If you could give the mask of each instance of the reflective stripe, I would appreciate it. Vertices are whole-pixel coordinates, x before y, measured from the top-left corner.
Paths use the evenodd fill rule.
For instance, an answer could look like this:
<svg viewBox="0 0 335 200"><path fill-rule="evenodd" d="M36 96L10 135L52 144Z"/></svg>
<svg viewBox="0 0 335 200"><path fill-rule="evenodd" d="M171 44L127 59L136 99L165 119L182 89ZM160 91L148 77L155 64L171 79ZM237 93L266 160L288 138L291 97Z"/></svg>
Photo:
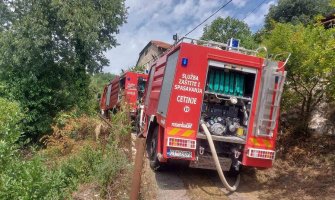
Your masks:
<svg viewBox="0 0 335 200"><path fill-rule="evenodd" d="M169 132L168 130L168 135L174 135L178 133L181 129L177 128L175 128L171 129Z"/></svg>
<svg viewBox="0 0 335 200"><path fill-rule="evenodd" d="M256 138L251 138L251 143L255 145L256 146L260 146L260 144L257 140Z"/></svg>
<svg viewBox="0 0 335 200"><path fill-rule="evenodd" d="M195 132L192 130L186 130L181 136L187 137L193 134Z"/></svg>
<svg viewBox="0 0 335 200"><path fill-rule="evenodd" d="M267 148L271 148L272 146L269 140L267 140L263 139L263 142Z"/></svg>
<svg viewBox="0 0 335 200"><path fill-rule="evenodd" d="M261 146L269 148L272 148L273 146L270 140L261 138L250 138L249 142L250 141L249 145L250 144L252 144L252 145L260 147Z"/></svg>
<svg viewBox="0 0 335 200"><path fill-rule="evenodd" d="M171 136L175 136L186 137L190 138L195 136L196 132L195 130L186 129L178 128L167 128L167 135Z"/></svg>

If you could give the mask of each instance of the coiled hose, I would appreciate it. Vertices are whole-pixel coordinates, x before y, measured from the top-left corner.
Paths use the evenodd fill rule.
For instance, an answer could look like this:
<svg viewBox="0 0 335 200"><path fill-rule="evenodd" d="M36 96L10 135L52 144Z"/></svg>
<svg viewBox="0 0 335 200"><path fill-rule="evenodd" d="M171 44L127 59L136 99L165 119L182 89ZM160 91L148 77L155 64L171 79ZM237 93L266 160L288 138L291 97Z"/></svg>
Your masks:
<svg viewBox="0 0 335 200"><path fill-rule="evenodd" d="M240 181L240 175L238 174L235 184L232 186L230 186L225 177L222 170L217 154L212 137L207 127L204 122L201 122L201 125L204 131L208 141L211 151L214 162L218 173L221 180L223 184L228 190L232 192L236 190L239 185Z"/></svg>

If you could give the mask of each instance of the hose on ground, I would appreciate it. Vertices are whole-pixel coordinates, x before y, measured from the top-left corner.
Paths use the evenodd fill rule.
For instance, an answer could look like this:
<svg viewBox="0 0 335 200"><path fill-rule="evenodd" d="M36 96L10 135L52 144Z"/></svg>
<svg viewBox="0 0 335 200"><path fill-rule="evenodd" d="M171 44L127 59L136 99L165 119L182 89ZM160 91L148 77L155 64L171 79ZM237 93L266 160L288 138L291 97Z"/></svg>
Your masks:
<svg viewBox="0 0 335 200"><path fill-rule="evenodd" d="M235 184L232 186L228 183L223 173L217 154L212 137L206 125L202 121L201 125L204 131L208 141L211 151L214 162L219 176L224 186L230 191L236 191L236 190L239 185L240 179L240 175L238 174Z"/></svg>

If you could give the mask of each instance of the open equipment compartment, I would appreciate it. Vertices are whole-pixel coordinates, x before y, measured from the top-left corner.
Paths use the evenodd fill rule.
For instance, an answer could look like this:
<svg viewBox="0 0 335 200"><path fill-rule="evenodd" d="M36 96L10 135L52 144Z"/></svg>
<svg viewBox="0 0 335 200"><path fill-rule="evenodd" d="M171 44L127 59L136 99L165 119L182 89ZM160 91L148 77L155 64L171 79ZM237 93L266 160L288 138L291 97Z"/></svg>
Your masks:
<svg viewBox="0 0 335 200"><path fill-rule="evenodd" d="M202 108L201 118L204 120L211 134L217 136L223 136L236 137L245 140L247 133L249 123L248 122L250 114L251 104L254 90L256 75L256 69L228 64L224 63L214 64L209 63L205 90Z"/></svg>

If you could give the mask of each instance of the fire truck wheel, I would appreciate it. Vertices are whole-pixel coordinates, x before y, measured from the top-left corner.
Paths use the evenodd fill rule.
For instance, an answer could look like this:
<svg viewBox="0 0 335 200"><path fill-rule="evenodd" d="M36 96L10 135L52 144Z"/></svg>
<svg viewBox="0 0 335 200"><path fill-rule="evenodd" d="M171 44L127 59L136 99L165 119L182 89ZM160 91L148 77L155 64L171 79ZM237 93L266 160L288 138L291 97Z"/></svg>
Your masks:
<svg viewBox="0 0 335 200"><path fill-rule="evenodd" d="M153 133L150 138L151 138L151 140L149 144L149 151L148 156L149 154L150 165L151 169L155 171L159 171L161 168L161 164L158 159L157 156L157 151L158 133L158 127L157 125L154 129Z"/></svg>

